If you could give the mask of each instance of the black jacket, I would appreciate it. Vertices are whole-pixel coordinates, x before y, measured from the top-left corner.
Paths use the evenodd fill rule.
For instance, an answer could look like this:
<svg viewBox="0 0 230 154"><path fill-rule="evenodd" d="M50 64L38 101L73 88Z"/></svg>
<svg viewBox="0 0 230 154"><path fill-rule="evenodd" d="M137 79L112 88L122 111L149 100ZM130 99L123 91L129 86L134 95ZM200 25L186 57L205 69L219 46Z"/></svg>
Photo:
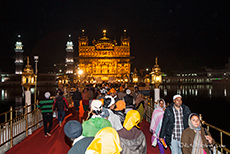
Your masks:
<svg viewBox="0 0 230 154"><path fill-rule="evenodd" d="M126 95L124 98L126 104L126 108L134 108L133 101L133 96L129 95Z"/></svg>
<svg viewBox="0 0 230 154"><path fill-rule="evenodd" d="M65 111L65 109L68 109L68 103L66 99L62 96L59 96L55 99L54 104L54 110L58 109L56 110L58 111Z"/></svg>
<svg viewBox="0 0 230 154"><path fill-rule="evenodd" d="M162 128L161 126L160 136L158 137L163 138L165 137L166 139L166 143L169 145L171 145L171 140L174 127L175 123L175 118L173 110L174 103L171 103L166 109L163 117ZM183 122L184 128L185 130L188 126L189 128L188 124L188 120L189 116L191 113L190 109L185 105L183 103L181 106L183 110Z"/></svg>
<svg viewBox="0 0 230 154"><path fill-rule="evenodd" d="M75 91L77 92L74 92L72 97L73 101L80 100L82 100L82 97L80 92L79 91Z"/></svg>

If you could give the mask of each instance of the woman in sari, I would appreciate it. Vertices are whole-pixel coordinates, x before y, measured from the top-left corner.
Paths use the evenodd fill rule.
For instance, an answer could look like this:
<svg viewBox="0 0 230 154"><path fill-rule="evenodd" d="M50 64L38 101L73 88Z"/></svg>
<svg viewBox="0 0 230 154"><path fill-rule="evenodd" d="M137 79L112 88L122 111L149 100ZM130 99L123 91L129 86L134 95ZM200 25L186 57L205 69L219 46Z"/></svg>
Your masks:
<svg viewBox="0 0 230 154"><path fill-rule="evenodd" d="M160 99L157 105L157 107L158 108L154 109L152 116L150 127L150 132L154 133L153 134L152 139L152 145L155 146L156 146L156 142L158 143L159 149L161 154L164 154L164 147L160 141L159 138L159 136L161 128L163 117L165 109L165 103L164 99Z"/></svg>

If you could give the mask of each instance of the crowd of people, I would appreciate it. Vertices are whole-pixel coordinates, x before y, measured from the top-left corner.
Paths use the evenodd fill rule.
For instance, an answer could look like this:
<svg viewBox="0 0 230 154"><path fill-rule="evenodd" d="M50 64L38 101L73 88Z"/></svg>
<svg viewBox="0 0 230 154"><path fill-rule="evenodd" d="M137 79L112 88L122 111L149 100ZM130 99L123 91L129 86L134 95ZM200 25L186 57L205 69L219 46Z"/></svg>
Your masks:
<svg viewBox="0 0 230 154"><path fill-rule="evenodd" d="M134 87L133 93L129 88L124 89L122 86L118 87L111 87L107 85L103 85L96 88L91 86L85 87L81 93L77 87L75 91L71 91L72 98L76 112L79 112L80 105L82 105L85 113L89 116L81 123L77 119L68 121L64 126L64 131L66 135L72 142L72 146L68 153L71 154L77 153L94 154L98 153L111 154L117 154L121 153L126 154L147 154L147 144L145 136L140 129L140 124L147 108L147 103L143 95L139 91L139 87ZM157 106L153 112L149 130L152 134L151 142L154 147L158 145L160 153L164 154L164 150L168 145L171 150L172 154L208 154L211 146L216 143L209 132L201 126L199 115L190 111L189 107L183 104L181 95L173 95L173 102L166 107L165 99L161 99L157 102ZM62 92L59 90L55 100L50 99L50 92L45 92L45 100L41 101L38 105L42 112L43 117L45 137L51 136L50 131L51 131L52 123L53 111L57 111L59 125L61 126L67 110L68 110L68 103L64 97Z"/></svg>

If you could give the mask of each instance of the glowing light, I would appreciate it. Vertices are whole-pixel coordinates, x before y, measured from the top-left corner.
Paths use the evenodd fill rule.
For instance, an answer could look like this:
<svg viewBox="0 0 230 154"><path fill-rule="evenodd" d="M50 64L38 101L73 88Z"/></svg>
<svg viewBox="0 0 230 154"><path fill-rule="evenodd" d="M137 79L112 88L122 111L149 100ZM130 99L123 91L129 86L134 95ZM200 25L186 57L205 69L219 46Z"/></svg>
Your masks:
<svg viewBox="0 0 230 154"><path fill-rule="evenodd" d="M83 74L83 72L84 71L80 70L79 69L78 74L82 75L80 74Z"/></svg>

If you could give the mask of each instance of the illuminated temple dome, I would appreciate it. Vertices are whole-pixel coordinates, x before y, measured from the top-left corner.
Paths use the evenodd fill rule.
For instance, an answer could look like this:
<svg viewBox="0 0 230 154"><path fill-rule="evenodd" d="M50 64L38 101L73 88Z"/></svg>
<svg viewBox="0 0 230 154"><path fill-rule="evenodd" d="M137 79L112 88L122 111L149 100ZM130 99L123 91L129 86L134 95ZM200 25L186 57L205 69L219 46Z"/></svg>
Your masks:
<svg viewBox="0 0 230 154"><path fill-rule="evenodd" d="M97 82L107 81L114 82L118 79L121 79L130 74L130 41L129 37L126 36L126 30L124 30L124 34L121 38L121 45L117 45L117 41L116 40L112 40L106 37L106 30L103 30L103 37L97 40L92 41L93 45L92 46L88 45L88 38L84 33L84 29L82 32L82 36L78 38L79 46L79 68L83 71L85 76L89 76L94 78Z"/></svg>

